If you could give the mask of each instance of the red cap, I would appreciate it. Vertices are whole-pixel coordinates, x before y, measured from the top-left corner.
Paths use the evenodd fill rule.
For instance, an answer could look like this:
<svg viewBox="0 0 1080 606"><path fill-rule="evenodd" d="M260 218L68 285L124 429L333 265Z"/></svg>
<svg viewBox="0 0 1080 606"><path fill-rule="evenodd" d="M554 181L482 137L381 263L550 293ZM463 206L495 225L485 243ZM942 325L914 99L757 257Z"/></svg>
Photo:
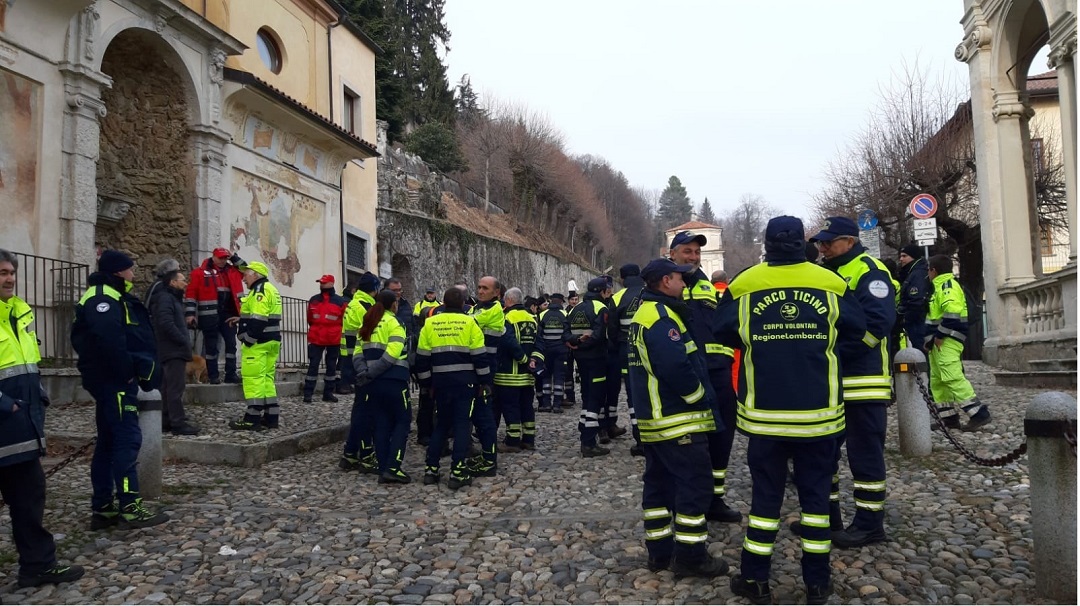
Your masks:
<svg viewBox="0 0 1080 606"><path fill-rule="evenodd" d="M215 248L212 253L214 257L223 258L229 258L231 255L227 249L223 248Z"/></svg>
<svg viewBox="0 0 1080 606"><path fill-rule="evenodd" d="M321 284L331 284L335 283L335 279L333 275L326 274L316 281Z"/></svg>

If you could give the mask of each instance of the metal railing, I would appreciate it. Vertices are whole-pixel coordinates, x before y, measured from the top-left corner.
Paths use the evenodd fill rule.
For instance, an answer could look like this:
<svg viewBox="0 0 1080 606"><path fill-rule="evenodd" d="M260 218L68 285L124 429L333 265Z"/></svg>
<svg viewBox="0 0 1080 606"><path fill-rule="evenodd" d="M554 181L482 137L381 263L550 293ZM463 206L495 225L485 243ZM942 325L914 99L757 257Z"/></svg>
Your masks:
<svg viewBox="0 0 1080 606"><path fill-rule="evenodd" d="M306 367L308 361L307 356L307 311L308 301L304 299L282 296L282 306L281 333L282 339L278 365L282 367Z"/></svg>
<svg viewBox="0 0 1080 606"><path fill-rule="evenodd" d="M72 366L77 357L70 343L70 328L74 317L75 307L87 287L88 265L33 255L12 251L18 259L19 265L16 278L16 294L30 305L35 315L35 325L43 366Z"/></svg>

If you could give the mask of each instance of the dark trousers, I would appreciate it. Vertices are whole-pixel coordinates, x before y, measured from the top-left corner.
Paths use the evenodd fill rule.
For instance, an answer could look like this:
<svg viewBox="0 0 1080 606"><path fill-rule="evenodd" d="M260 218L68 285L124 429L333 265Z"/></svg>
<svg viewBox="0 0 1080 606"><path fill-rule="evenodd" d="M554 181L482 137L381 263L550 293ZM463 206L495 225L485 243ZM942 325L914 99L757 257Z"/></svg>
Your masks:
<svg viewBox="0 0 1080 606"><path fill-rule="evenodd" d="M709 378L717 397L717 406L712 410L717 423L717 431L708 434L713 483L713 498L722 499L726 493L726 476L735 433L737 399L732 385L731 366L721 368L709 369Z"/></svg>
<svg viewBox="0 0 1080 606"><path fill-rule="evenodd" d="M848 464L853 476L856 511L853 524L857 529L871 530L883 528L884 514L886 471L884 456L884 449L887 420L887 406L885 402L877 403L858 402L846 404L845 411L847 430L845 436ZM834 476L835 492L839 492L838 472L841 453L839 446L836 450L833 472Z"/></svg>
<svg viewBox="0 0 1080 606"><path fill-rule="evenodd" d="M551 350L545 352L545 371L540 378L540 387L539 406L543 409L549 409L553 407L561 407L564 400L567 352L565 347L556 347Z"/></svg>
<svg viewBox="0 0 1080 606"><path fill-rule="evenodd" d="M484 459L490 464L496 464L497 460L496 448L497 434L497 427L494 409L494 397L490 396L476 395L471 414L471 420L475 428ZM455 451L457 447L455 434Z"/></svg>
<svg viewBox="0 0 1080 606"><path fill-rule="evenodd" d="M434 429L435 417L435 402L430 387L420 387L418 398L418 407L416 419L417 435L417 442L424 445L428 444Z"/></svg>
<svg viewBox="0 0 1080 606"><path fill-rule="evenodd" d="M237 375L237 327L228 325L222 320L212 328L202 329L203 335L203 350L207 365L208 378L213 381L219 377L219 366L218 362L220 351L219 339L224 339L225 363L225 377L233 380Z"/></svg>
<svg viewBox="0 0 1080 606"><path fill-rule="evenodd" d="M96 402L96 420L97 438L91 464L91 480L93 489L92 506L93 510L100 510L112 504L115 493L121 509L134 502L138 497L138 480L136 465L142 439L138 418L138 407L136 397L138 386L135 382L117 387L95 388L91 393Z"/></svg>
<svg viewBox="0 0 1080 606"><path fill-rule="evenodd" d="M343 454L347 457L365 458L374 452L374 417L369 401L368 393L370 384L355 388L354 400L350 416L350 426Z"/></svg>
<svg viewBox="0 0 1080 606"><path fill-rule="evenodd" d="M521 443L530 444L535 443L535 411L532 405L534 391L532 387L516 386L495 386L495 398L499 403L506 422L505 444L518 447Z"/></svg>
<svg viewBox="0 0 1080 606"><path fill-rule="evenodd" d="M187 418L183 402L183 396L186 386L186 361L181 359L173 359L163 363L163 375L160 390L162 401L162 420L163 428L169 428L175 425L178 426L187 422Z"/></svg>
<svg viewBox="0 0 1080 606"><path fill-rule="evenodd" d="M398 380L384 380L376 379L367 386L368 394L368 405L374 413L374 445L380 473L399 470L402 462L411 420L407 381Z"/></svg>
<svg viewBox="0 0 1080 606"><path fill-rule="evenodd" d="M55 564L55 544L52 534L43 527L43 518L46 500L46 480L39 458L0 467L0 494L8 507L12 524L12 535L19 557L19 577L31 577L52 568Z"/></svg>
<svg viewBox="0 0 1080 606"><path fill-rule="evenodd" d="M356 336L345 336L346 348L347 353L343 354L339 345L340 377L341 385L350 388L354 387L355 379L355 369L352 362L353 353L355 355L356 340Z"/></svg>
<svg viewBox="0 0 1080 606"><path fill-rule="evenodd" d="M773 547L780 524L780 515L788 474L788 459L794 462L794 480L802 512L801 523L802 568L804 581L807 585L827 585L829 578L830 531L829 526L829 488L831 480L832 461L838 448L838 440L833 438L815 441L784 441L751 436L749 440L747 460L752 480L752 501L747 530L744 540L741 561L741 574L746 579L763 583L768 581Z"/></svg>
<svg viewBox="0 0 1080 606"><path fill-rule="evenodd" d="M631 391L631 384L628 373L628 353L629 343L622 343L620 346L620 366L621 380L624 384L624 388L626 392L626 397L632 435L636 443L640 444L640 433L638 427L634 405L634 397Z"/></svg>
<svg viewBox="0 0 1080 606"><path fill-rule="evenodd" d="M703 434L693 434L684 438L644 444L645 458L645 469L643 477L642 502L647 551L651 560L665 560L673 556L683 562L691 564L701 562L707 555L708 532L705 515L711 501L711 488L707 439Z"/></svg>
<svg viewBox="0 0 1080 606"><path fill-rule="evenodd" d="M333 394L337 379L337 367L340 354L340 345L323 346L308 344L308 353L309 363L304 382L304 397L312 397L316 387L318 376L318 371L324 355L325 357L326 368L323 393L325 397Z"/></svg>
<svg viewBox="0 0 1080 606"><path fill-rule="evenodd" d="M598 433L600 426L600 414L605 402L607 394L606 390L607 368L606 357L581 359L577 361L581 376L582 407L578 425L581 437L581 446L586 447L596 446Z"/></svg>
<svg viewBox="0 0 1080 606"><path fill-rule="evenodd" d="M568 352L565 365L564 384L564 396L566 401L575 402L576 400L574 384L574 377L575 373L574 369L575 361L573 352Z"/></svg>
<svg viewBox="0 0 1080 606"><path fill-rule="evenodd" d="M618 417L618 405L622 382L622 366L618 350L608 352L606 369L605 394L604 401L600 413L600 428L605 431L617 425Z"/></svg>
<svg viewBox="0 0 1080 606"><path fill-rule="evenodd" d="M426 467L437 469L443 446L448 437L453 436L452 462L454 471L463 472L470 444L470 421L475 394L475 386L469 385L439 387L434 393L436 411L435 424L427 450Z"/></svg>

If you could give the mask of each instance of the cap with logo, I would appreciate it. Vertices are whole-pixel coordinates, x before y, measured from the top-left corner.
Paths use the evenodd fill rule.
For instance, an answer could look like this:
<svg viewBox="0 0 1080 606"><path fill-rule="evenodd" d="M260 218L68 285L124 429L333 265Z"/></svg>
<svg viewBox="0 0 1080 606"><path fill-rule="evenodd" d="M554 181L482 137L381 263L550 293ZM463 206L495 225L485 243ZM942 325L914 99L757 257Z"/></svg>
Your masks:
<svg viewBox="0 0 1080 606"><path fill-rule="evenodd" d="M592 279L587 283L587 288L589 292L600 292L612 286L612 282L610 276L603 275Z"/></svg>
<svg viewBox="0 0 1080 606"><path fill-rule="evenodd" d="M335 284L335 276L328 274L321 277L316 281L320 284Z"/></svg>
<svg viewBox="0 0 1080 606"><path fill-rule="evenodd" d="M687 244L691 242L697 242L700 246L704 246L707 242L706 236L689 231L680 231L673 236L669 248L673 249L681 245Z"/></svg>
<svg viewBox="0 0 1080 606"><path fill-rule="evenodd" d="M229 258L231 255L230 251L222 247L218 247L213 250L213 256L219 258Z"/></svg>
<svg viewBox="0 0 1080 606"><path fill-rule="evenodd" d="M666 258L660 258L650 261L641 271L641 278L647 282L653 282L665 276L674 273L687 273L693 269L693 265L679 265Z"/></svg>
<svg viewBox="0 0 1080 606"><path fill-rule="evenodd" d="M858 238L860 234L859 229L855 222L851 219L846 217L830 217L826 219L823 229L810 239L811 242L830 242L839 237L853 237Z"/></svg>

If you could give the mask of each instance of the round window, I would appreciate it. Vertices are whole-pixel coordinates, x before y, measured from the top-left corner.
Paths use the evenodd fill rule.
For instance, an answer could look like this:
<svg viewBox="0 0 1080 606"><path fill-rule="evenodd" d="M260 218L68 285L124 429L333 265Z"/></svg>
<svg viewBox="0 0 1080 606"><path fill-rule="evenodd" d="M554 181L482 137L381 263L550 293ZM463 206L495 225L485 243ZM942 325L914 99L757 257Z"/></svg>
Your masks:
<svg viewBox="0 0 1080 606"><path fill-rule="evenodd" d="M274 36L264 28L257 31L257 49L261 60L268 69L275 74L280 73L282 66L282 56L280 48Z"/></svg>

